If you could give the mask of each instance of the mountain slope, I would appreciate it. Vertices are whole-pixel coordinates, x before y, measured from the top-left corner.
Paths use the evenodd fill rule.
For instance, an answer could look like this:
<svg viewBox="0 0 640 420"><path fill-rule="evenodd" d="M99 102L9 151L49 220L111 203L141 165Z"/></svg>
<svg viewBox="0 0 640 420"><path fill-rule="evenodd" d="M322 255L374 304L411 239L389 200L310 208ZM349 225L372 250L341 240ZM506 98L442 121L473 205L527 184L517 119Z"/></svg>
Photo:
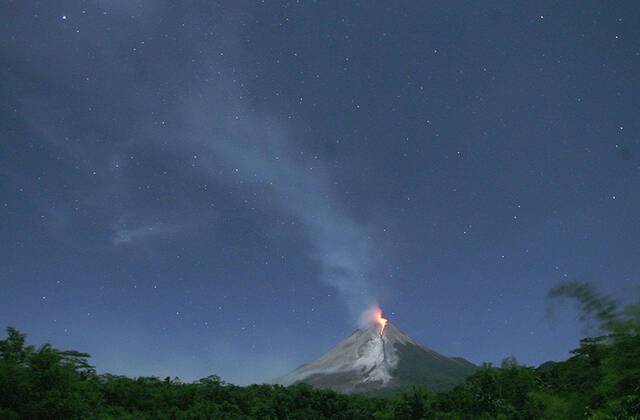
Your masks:
<svg viewBox="0 0 640 420"><path fill-rule="evenodd" d="M325 354L311 363L303 365L276 381L284 386L299 383L306 383L319 388L328 388L345 393L366 392L389 388L401 387L417 384L424 384L436 390L451 388L475 370L475 366L466 360L459 358L449 358L421 345L389 323L382 334L376 325L357 330L349 337Z"/></svg>

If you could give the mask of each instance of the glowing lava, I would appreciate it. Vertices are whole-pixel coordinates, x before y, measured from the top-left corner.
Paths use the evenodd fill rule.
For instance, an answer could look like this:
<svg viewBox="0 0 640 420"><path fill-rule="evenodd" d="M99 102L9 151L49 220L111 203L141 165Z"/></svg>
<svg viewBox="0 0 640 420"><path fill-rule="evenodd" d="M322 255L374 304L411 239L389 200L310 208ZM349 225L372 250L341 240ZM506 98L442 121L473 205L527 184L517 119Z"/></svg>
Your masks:
<svg viewBox="0 0 640 420"><path fill-rule="evenodd" d="M380 335L383 335L385 327L386 327L388 320L382 317L382 312L380 308L376 306L373 311L374 320L378 325L380 331Z"/></svg>

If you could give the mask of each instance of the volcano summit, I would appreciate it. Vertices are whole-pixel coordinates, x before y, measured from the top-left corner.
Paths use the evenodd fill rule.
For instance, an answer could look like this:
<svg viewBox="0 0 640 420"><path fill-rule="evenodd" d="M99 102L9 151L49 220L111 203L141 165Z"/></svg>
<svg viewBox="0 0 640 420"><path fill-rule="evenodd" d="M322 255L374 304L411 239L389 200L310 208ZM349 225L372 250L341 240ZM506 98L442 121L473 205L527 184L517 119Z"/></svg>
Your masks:
<svg viewBox="0 0 640 420"><path fill-rule="evenodd" d="M461 358L449 358L423 346L385 320L384 324L375 323L368 327L356 330L351 336L313 362L303 365L275 381L286 386L301 383L306 383L318 388L325 388L344 393L354 393L369 392L389 388L398 388L417 384L425 385L434 390L445 390L454 386L476 370L477 366Z"/></svg>

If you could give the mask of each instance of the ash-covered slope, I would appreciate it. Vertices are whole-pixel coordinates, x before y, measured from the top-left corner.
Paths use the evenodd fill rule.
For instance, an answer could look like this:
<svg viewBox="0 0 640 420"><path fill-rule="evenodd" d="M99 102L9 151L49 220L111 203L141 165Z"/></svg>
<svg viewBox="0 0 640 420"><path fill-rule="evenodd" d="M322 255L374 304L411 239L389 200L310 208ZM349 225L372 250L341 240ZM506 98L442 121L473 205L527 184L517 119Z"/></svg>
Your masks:
<svg viewBox="0 0 640 420"><path fill-rule="evenodd" d="M366 392L388 388L401 387L416 384L424 384L436 390L448 389L458 383L475 370L475 366L466 360L458 358L449 358L423 346L390 324L387 324L382 335L377 325L357 330L334 348L313 362L303 365L283 377L279 378L276 382L286 386L298 383L306 383L319 388L329 388L343 393Z"/></svg>

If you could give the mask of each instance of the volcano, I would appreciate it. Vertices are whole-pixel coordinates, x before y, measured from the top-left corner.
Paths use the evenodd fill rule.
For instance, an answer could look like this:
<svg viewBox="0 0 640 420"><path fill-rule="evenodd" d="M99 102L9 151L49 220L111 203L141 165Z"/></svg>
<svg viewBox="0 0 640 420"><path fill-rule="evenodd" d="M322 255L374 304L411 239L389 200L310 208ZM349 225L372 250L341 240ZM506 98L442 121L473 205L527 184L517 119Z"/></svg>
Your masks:
<svg viewBox="0 0 640 420"><path fill-rule="evenodd" d="M301 366L275 381L284 386L305 383L317 388L331 389L343 393L368 393L420 384L437 391L447 390L458 384L477 369L475 365L462 358L444 356L420 344L390 323L381 326L374 324L368 327L356 330L353 334L316 360Z"/></svg>

